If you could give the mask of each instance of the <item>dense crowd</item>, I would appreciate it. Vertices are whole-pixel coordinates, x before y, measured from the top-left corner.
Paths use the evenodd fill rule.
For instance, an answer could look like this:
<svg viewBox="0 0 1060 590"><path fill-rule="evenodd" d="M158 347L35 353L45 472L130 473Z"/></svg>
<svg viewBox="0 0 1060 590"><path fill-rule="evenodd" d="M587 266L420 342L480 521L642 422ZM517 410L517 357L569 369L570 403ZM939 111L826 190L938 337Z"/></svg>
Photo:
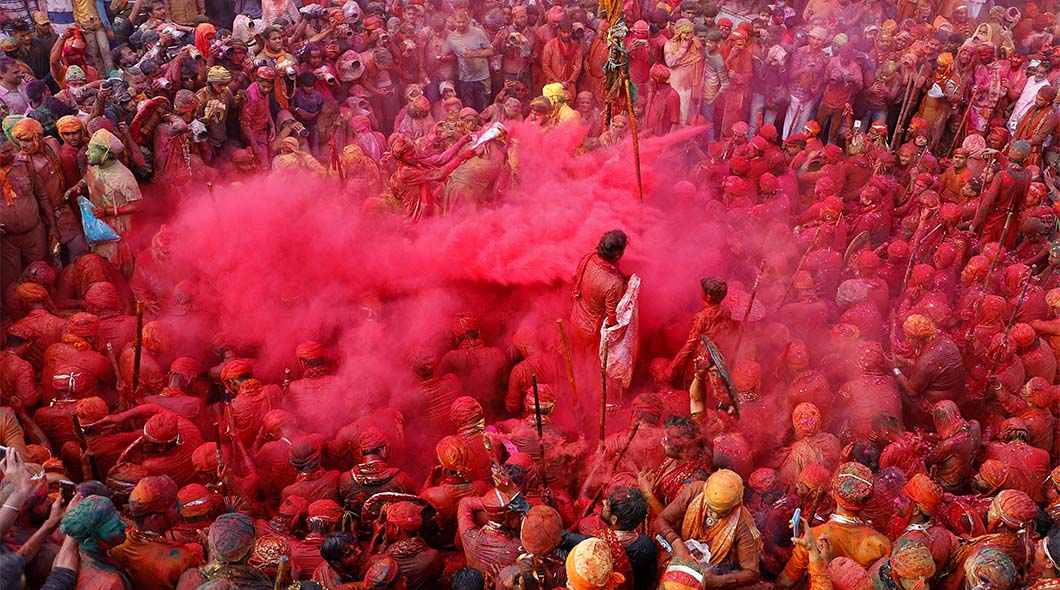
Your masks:
<svg viewBox="0 0 1060 590"><path fill-rule="evenodd" d="M481 0L0 0L0 298L0 454L0 588L104 590L279 589L623 590L798 587L820 590L1044 590L1060 587L1060 68L1056 1L996 0L726 0ZM243 186L282 187L282 198L301 199L300 186L328 187L314 202L380 240L407 243L432 224L472 227L488 212L513 207L551 172L534 168L544 148L573 182L589 168L604 169L611 197L653 211L601 235L562 284L489 284L499 304L434 323L449 334L394 354L386 335L411 328L393 290L367 290L325 330L289 343L282 381L258 342L207 329L245 311L218 304L227 286L187 257L190 228L166 225L197 202L219 207ZM671 322L640 319L649 297L681 299L649 282L660 268L699 289L702 305ZM636 240L646 219L717 255L707 269L686 267ZM377 382L352 384L344 329L377 350L373 363L402 370ZM545 290L564 299L562 319L519 313ZM284 305L314 307L304 294L281 293ZM544 234L528 250L562 239Z"/></svg>

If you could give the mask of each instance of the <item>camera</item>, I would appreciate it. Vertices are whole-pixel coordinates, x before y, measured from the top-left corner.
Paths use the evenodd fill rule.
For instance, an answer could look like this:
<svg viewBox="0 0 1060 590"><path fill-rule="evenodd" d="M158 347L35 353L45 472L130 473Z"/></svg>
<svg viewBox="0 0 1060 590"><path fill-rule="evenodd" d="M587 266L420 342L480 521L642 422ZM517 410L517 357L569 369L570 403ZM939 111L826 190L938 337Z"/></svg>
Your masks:
<svg viewBox="0 0 1060 590"><path fill-rule="evenodd" d="M337 80L333 74L325 67L323 66L313 71L315 76L319 79L324 80L327 84L332 85L336 84Z"/></svg>
<svg viewBox="0 0 1060 590"><path fill-rule="evenodd" d="M162 28L161 33L167 34L173 38L178 40L185 36L183 32L170 25Z"/></svg>
<svg viewBox="0 0 1060 590"><path fill-rule="evenodd" d="M192 46L189 50L189 56L194 59L198 59L198 58L202 57L202 53L197 49L193 47Z"/></svg>
<svg viewBox="0 0 1060 590"><path fill-rule="evenodd" d="M167 89L170 87L171 83L169 79L165 78L158 78L157 80L158 84L161 89Z"/></svg>
<svg viewBox="0 0 1060 590"><path fill-rule="evenodd" d="M297 72L293 66L288 64L282 67L282 71L283 75L292 80L297 77Z"/></svg>
<svg viewBox="0 0 1060 590"><path fill-rule="evenodd" d="M303 138L308 136L308 131L303 124L296 122L292 124L292 134L296 136Z"/></svg>

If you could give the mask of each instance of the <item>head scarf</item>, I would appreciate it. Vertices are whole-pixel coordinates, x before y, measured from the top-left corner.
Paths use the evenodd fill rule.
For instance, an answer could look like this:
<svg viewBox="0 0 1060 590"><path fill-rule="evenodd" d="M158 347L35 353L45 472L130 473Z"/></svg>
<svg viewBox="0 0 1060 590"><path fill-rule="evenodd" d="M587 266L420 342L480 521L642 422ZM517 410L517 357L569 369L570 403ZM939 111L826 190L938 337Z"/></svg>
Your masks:
<svg viewBox="0 0 1060 590"><path fill-rule="evenodd" d="M815 435L820 432L822 417L818 408L813 403L803 402L798 405L793 411L792 416L792 422L794 427L795 433L798 438L805 438Z"/></svg>
<svg viewBox="0 0 1060 590"><path fill-rule="evenodd" d="M149 476L142 479L137 483L129 497L129 514L135 517L140 517L155 513L163 513L176 505L178 490L176 483L167 476Z"/></svg>
<svg viewBox="0 0 1060 590"><path fill-rule="evenodd" d="M1024 492L1018 490L1008 489L1000 492L993 500L988 511L988 522L991 528L1001 523L1016 529L1022 529L1037 516L1038 508L1035 502Z"/></svg>
<svg viewBox="0 0 1060 590"><path fill-rule="evenodd" d="M146 441L158 444L166 444L179 442L179 423L178 416L171 412L165 411L151 417L145 424L143 431L143 436Z"/></svg>
<svg viewBox="0 0 1060 590"><path fill-rule="evenodd" d="M178 510L181 517L189 519L197 518L208 515L210 511L212 494L205 486L193 483L185 486L177 492Z"/></svg>
<svg viewBox="0 0 1060 590"><path fill-rule="evenodd" d="M50 297L48 290L40 284L27 282L18 286L16 290L16 299L21 303L25 305L36 303L42 303L48 301Z"/></svg>
<svg viewBox="0 0 1060 590"><path fill-rule="evenodd" d="M726 469L721 469L710 475L704 485L703 493L707 506L715 512L725 514L742 503L744 486L742 478L736 472Z"/></svg>
<svg viewBox="0 0 1060 590"><path fill-rule="evenodd" d="M984 548L976 551L966 560L964 565L967 587L972 588L984 587L988 585L995 590L1011 590L1016 586L1019 576L1016 566L1006 554L996 548Z"/></svg>
<svg viewBox="0 0 1060 590"><path fill-rule="evenodd" d="M106 148L112 154L119 154L124 150L124 146L120 140L112 133L105 129L98 129L91 137L89 144L90 146Z"/></svg>
<svg viewBox="0 0 1060 590"><path fill-rule="evenodd" d="M914 541L901 541L896 544L890 558L893 573L901 578L912 580L926 581L934 576L936 568L933 557L928 548L921 543Z"/></svg>
<svg viewBox="0 0 1060 590"><path fill-rule="evenodd" d="M393 525L406 532L414 532L419 530L423 523L422 507L412 502L402 501L389 505L386 512L386 520L387 524Z"/></svg>
<svg viewBox="0 0 1060 590"><path fill-rule="evenodd" d="M916 474L903 486L902 492L912 500L926 516L934 516L943 499L943 491L941 487L929 477L923 474Z"/></svg>
<svg viewBox="0 0 1060 590"><path fill-rule="evenodd" d="M873 489L873 474L869 468L857 462L849 462L841 465L833 481L833 495L837 504L847 510L854 512L860 511L872 497Z"/></svg>
<svg viewBox="0 0 1060 590"><path fill-rule="evenodd" d="M436 454L443 469L459 474L465 474L470 470L472 463L472 451L470 446L464 437L456 435L451 435L445 437L436 444Z"/></svg>
<svg viewBox="0 0 1060 590"><path fill-rule="evenodd" d="M606 542L596 538L589 538L576 545L568 555L565 564L568 581L568 587L572 590L609 590L624 581L624 577L620 574L613 572L613 566L610 550Z"/></svg>
<svg viewBox="0 0 1060 590"><path fill-rule="evenodd" d="M659 590L700 590L703 586L703 569L696 560L686 557L674 557L667 566L659 582Z"/></svg>
<svg viewBox="0 0 1060 590"><path fill-rule="evenodd" d="M227 69L221 66L213 66L208 70L207 77L207 83L214 83L226 84L232 81L232 75Z"/></svg>
<svg viewBox="0 0 1060 590"><path fill-rule="evenodd" d="M209 528L209 537L210 557L214 563L223 564L230 564L239 562L250 552L254 545L255 537L255 530L253 520L248 516L237 513L227 513L220 516Z"/></svg>
<svg viewBox="0 0 1060 590"><path fill-rule="evenodd" d="M541 556L547 555L559 546L563 536L563 523L559 513L553 508L542 504L531 508L524 518L520 530L520 538L524 549L533 554Z"/></svg>
<svg viewBox="0 0 1060 590"><path fill-rule="evenodd" d="M195 28L194 35L194 42L195 48L204 56L210 55L211 43L207 36L211 34L216 34L216 29L212 24L206 23L201 23Z"/></svg>
<svg viewBox="0 0 1060 590"><path fill-rule="evenodd" d="M192 454L191 460L196 471L205 472L210 472L214 471L218 468L218 464L216 455L217 449L215 442L206 442L195 449Z"/></svg>
<svg viewBox="0 0 1060 590"><path fill-rule="evenodd" d="M75 506L66 512L61 521L61 532L75 539L84 549L99 549L99 534L104 524L111 520L118 518L117 511L109 498L101 496L88 496Z"/></svg>
<svg viewBox="0 0 1060 590"><path fill-rule="evenodd" d="M27 117L16 122L11 129L11 136L18 141L32 140L36 137L40 137L44 132L42 125L34 119Z"/></svg>
<svg viewBox="0 0 1060 590"><path fill-rule="evenodd" d="M88 313L80 312L74 314L67 319L65 333L75 336L84 338L94 336L97 334L100 324L100 320L98 316Z"/></svg>
<svg viewBox="0 0 1060 590"><path fill-rule="evenodd" d="M64 81L68 84L73 81L87 82L87 76L84 70L79 65L70 65L67 69L64 76Z"/></svg>
<svg viewBox="0 0 1060 590"><path fill-rule="evenodd" d="M90 426L104 417L108 415L108 408L106 403L102 398L93 396L79 400L75 403L74 413L82 427Z"/></svg>

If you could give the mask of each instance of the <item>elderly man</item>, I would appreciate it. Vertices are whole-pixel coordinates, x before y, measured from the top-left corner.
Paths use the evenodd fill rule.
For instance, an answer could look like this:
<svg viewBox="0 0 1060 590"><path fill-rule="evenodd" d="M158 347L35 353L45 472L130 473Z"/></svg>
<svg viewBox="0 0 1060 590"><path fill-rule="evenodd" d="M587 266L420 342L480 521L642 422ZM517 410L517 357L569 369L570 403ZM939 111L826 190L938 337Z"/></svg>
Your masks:
<svg viewBox="0 0 1060 590"><path fill-rule="evenodd" d="M681 555L691 550L695 556L696 547L677 549L677 544L686 545L689 540L709 547L710 563L713 573L704 573L704 587L716 587L735 588L751 586L759 580L760 534L754 523L753 516L743 504L744 487L742 478L732 470L723 469L714 473L703 483L696 482L684 487L682 491L655 520L655 528Z"/></svg>

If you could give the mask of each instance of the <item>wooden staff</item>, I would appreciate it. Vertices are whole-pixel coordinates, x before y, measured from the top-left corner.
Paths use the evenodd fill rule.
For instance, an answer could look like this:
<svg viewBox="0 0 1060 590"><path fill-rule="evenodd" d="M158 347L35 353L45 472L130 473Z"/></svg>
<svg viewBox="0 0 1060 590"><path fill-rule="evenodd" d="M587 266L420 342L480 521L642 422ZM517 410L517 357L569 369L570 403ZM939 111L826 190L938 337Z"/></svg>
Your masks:
<svg viewBox="0 0 1060 590"><path fill-rule="evenodd" d="M1035 267L1032 266L1021 290L1021 292L1013 311L1012 315L1007 324L1001 342L1001 347L1004 347L1011 330L1016 322L1017 315L1025 300L1027 291L1034 277ZM992 367L987 377L995 374L1000 365L1003 351L999 350Z"/></svg>
<svg viewBox="0 0 1060 590"><path fill-rule="evenodd" d="M539 446L539 457L541 484L544 489L548 489L547 477L545 473L545 448L543 438L543 421L540 404L538 383L536 374L532 374L532 388L534 400L535 420Z"/></svg>
<svg viewBox="0 0 1060 590"><path fill-rule="evenodd" d="M641 425L640 420L634 423L629 436L618 454L612 462L611 468L610 472L612 476L631 445ZM602 493L607 486L600 486L583 513L583 518L591 514ZM590 474L590 478L587 478L585 484L588 485L592 475L594 475L599 463L597 463ZM584 487L581 495L584 495Z"/></svg>
<svg viewBox="0 0 1060 590"><path fill-rule="evenodd" d="M969 330L966 335L966 341L970 341L972 336L972 332L978 323L982 307L986 296L989 292L988 285L990 278L996 270L998 264L1004 255L1005 251L1004 244L1011 227L1011 223L1014 216L1014 209L1016 204L1020 200L1013 200L1006 214L1006 220L1002 232L999 243L998 253L992 261L988 270L982 281L982 287L983 293L977 302L973 316L973 321Z"/></svg>
<svg viewBox="0 0 1060 590"><path fill-rule="evenodd" d="M289 564L289 557L285 555L284 556L280 556L277 571L277 575L274 586L274 590L282 590L288 570Z"/></svg>
<svg viewBox="0 0 1060 590"><path fill-rule="evenodd" d="M576 407L578 404L578 400L574 368L571 354L563 320L557 317L556 321L560 337L560 341L564 358L570 391L571 404Z"/></svg>
<svg viewBox="0 0 1060 590"><path fill-rule="evenodd" d="M632 100L632 92L633 86L628 74L628 63L627 63L625 75L626 97L627 109L630 120L630 127L632 135L632 141L639 201L643 203L643 190L640 157L639 142L636 117L634 112Z"/></svg>
<svg viewBox="0 0 1060 590"><path fill-rule="evenodd" d="M760 263L758 272L754 281L747 305L743 315L742 320L738 332L736 343L734 347L733 358L734 363L738 357L747 322L748 322L754 302L756 298L766 266L765 259Z"/></svg>
<svg viewBox="0 0 1060 590"><path fill-rule="evenodd" d="M952 157L956 149L961 145L962 141L961 135L966 127L969 120L971 108L970 102L965 108L960 124L954 135L953 144L951 147L950 154Z"/></svg>
<svg viewBox="0 0 1060 590"><path fill-rule="evenodd" d="M143 338L143 302L137 301L135 306L136 320L136 327L134 357L134 361L132 377L132 396L135 397L139 385L141 365Z"/></svg>
<svg viewBox="0 0 1060 590"><path fill-rule="evenodd" d="M599 426L599 438L602 443L605 439L606 426L607 392L607 368L609 352L609 342L605 334L603 337L603 353L601 367L601 388Z"/></svg>
<svg viewBox="0 0 1060 590"><path fill-rule="evenodd" d="M910 79L907 85L906 93L896 126L895 134L892 140L891 150L895 149L900 140L904 135L905 118L908 113L913 92L914 82L921 76L923 69L923 64Z"/></svg>

